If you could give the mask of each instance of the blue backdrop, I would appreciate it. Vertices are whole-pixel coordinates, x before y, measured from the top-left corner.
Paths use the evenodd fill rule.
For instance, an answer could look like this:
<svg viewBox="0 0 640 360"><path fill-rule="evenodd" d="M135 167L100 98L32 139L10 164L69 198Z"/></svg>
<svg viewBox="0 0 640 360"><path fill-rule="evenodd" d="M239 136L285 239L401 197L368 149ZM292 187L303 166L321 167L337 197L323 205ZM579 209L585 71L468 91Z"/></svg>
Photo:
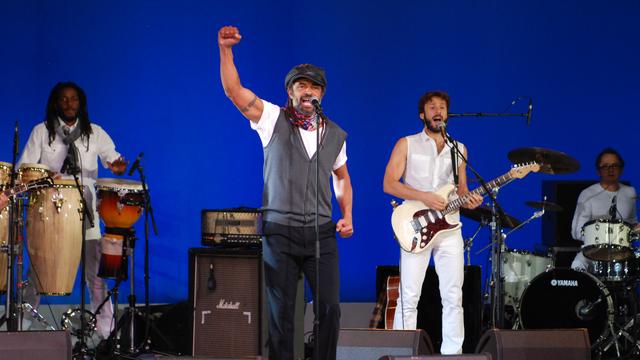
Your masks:
<svg viewBox="0 0 640 360"><path fill-rule="evenodd" d="M416 112L417 99L428 89L446 89L452 97L451 112L502 112L516 96L532 96L535 105L530 127L522 118L452 119L448 131L468 146L471 163L489 180L509 170L507 153L516 147L539 146L569 153L583 164L577 173L557 176L533 174L504 188L498 197L506 211L522 220L533 213L523 202L541 199L542 180L597 179L592 162L602 147L615 146L628 160L623 178L635 183L640 176L640 164L636 152L640 52L639 33L640 2L562 1L396 1L392 2L344 1L307 2L291 1L41 1L5 2L0 17L0 62L4 85L0 89L0 160L10 162L13 123L19 120L21 150L33 126L42 120L49 89L58 81L73 80L87 90L91 120L103 126L116 142L118 150L131 160L144 150L143 165L151 188L159 235L150 237L151 302L172 302L187 298L187 249L200 245L200 209L260 205L262 182L262 153L258 137L225 96L219 81L217 31L222 25L235 24L244 36L234 53L243 84L271 102L285 104L284 76L293 64L309 62L326 67L329 86L323 105L326 113L348 131L348 163L354 189L354 237L340 240L342 301L374 301L375 266L396 263L400 254L389 226L390 198L382 192L382 176L393 145L402 136L420 131L421 125ZM539 219L509 237L509 247L529 250L542 241ZM142 298L142 243L138 242L136 291ZM489 231L483 229L474 246L474 252L488 243ZM469 237L477 223L466 221L462 232ZM509 111L526 112L525 101L515 104ZM474 264L486 265L486 253L472 258ZM78 301L77 291L72 298L52 299L61 302ZM101 168L101 177L112 177L109 172ZM142 219L135 226L142 235Z"/></svg>

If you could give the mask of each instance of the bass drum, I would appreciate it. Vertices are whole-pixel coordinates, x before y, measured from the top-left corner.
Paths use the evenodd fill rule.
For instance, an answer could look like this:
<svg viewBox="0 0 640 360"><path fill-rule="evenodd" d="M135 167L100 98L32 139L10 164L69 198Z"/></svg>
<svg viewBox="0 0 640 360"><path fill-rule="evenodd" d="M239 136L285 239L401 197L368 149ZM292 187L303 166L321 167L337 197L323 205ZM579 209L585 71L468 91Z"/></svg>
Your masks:
<svg viewBox="0 0 640 360"><path fill-rule="evenodd" d="M522 326L526 329L554 329L587 328L592 346L596 346L606 337L609 322L613 322L614 310L612 298L606 286L594 276L585 272L568 269L552 269L535 277L524 292L520 304L520 317Z"/></svg>

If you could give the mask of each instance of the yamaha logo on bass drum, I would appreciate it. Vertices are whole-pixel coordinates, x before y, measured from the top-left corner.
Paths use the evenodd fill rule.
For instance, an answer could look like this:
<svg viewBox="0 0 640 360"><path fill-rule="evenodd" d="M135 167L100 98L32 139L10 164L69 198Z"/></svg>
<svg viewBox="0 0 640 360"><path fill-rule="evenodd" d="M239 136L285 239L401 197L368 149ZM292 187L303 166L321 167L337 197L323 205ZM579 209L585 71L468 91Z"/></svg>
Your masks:
<svg viewBox="0 0 640 360"><path fill-rule="evenodd" d="M550 283L551 283L551 286L574 287L578 287L578 280L572 280L556 279L552 279Z"/></svg>

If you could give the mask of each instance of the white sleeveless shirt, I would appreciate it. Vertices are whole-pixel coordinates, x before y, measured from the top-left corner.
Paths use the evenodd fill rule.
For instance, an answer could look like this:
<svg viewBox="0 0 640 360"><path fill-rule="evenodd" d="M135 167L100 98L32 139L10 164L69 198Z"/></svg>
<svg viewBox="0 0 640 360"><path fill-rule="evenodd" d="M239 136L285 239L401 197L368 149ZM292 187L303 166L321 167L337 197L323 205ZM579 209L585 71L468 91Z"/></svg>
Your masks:
<svg viewBox="0 0 640 360"><path fill-rule="evenodd" d="M407 136L407 160L404 174L403 175L404 183L415 189L422 191L434 191L445 185L454 183L452 167L451 149L447 144L439 154L437 150L436 142L432 139L423 131L422 132L413 135ZM458 148L464 153L465 149L464 145L458 142ZM458 165L463 160L458 157Z"/></svg>

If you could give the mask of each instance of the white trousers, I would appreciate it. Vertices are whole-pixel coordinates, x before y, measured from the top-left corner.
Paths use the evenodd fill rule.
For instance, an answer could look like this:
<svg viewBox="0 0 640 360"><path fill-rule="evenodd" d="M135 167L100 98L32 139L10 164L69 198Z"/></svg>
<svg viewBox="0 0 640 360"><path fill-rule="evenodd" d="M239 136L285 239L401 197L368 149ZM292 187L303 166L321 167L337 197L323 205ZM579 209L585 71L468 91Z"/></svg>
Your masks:
<svg viewBox="0 0 640 360"><path fill-rule="evenodd" d="M583 255L582 251L579 251L576 255L573 261L572 260L571 268L575 270L586 271L588 271L591 263L593 261L587 258Z"/></svg>
<svg viewBox="0 0 640 360"><path fill-rule="evenodd" d="M401 250L400 269L401 276L399 297L394 319L394 329L416 329L417 319L417 307L420 297L423 283L431 256L433 255L436 270L439 280L439 289L442 300L442 333L443 339L440 351L444 354L461 354L464 337L464 323L462 303L462 287L464 279L464 256L463 241L460 229L436 240L431 249L415 254Z"/></svg>

